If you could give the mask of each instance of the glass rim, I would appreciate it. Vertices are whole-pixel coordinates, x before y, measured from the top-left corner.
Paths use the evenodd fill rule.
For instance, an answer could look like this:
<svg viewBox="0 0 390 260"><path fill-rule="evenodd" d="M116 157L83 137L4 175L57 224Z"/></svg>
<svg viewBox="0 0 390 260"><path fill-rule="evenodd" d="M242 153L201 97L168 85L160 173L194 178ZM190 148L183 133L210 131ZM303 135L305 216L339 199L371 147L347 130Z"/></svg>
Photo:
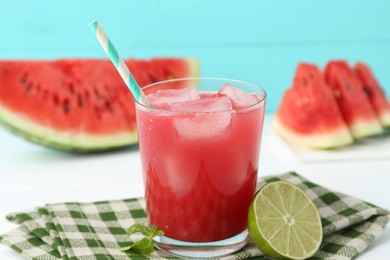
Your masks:
<svg viewBox="0 0 390 260"><path fill-rule="evenodd" d="M227 83L237 83L247 85L252 87L260 91L260 95L256 93L255 94L259 96L260 100L253 104L235 109L234 111L238 112L244 110L250 110L250 108L258 105L265 102L267 96L265 90L256 84L245 81L228 78L208 77L188 77L186 78L179 78L167 80L160 81L149 84L141 88L142 90L164 84L169 83L184 81L200 81L204 80L211 81L227 81ZM181 114L198 113L196 114L218 113L232 111L232 110L225 110L214 112L211 111L207 112L199 112L195 111L191 112L185 111L187 112L174 111L158 108L157 109L152 107L147 106L134 99L135 103L142 108L156 112L160 111L164 113Z"/></svg>

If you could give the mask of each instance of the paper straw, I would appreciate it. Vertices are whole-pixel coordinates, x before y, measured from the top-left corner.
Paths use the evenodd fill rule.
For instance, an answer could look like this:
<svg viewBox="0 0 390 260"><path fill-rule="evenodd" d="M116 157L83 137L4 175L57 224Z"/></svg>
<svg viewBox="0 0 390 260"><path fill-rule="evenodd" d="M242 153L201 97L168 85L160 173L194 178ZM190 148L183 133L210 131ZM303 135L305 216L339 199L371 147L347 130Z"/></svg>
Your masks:
<svg viewBox="0 0 390 260"><path fill-rule="evenodd" d="M130 90L134 97L136 101L146 106L151 107L150 103L143 92L126 65L124 61L120 56L110 39L108 37L98 21L96 20L92 22L91 21L90 26L97 38L102 47L119 73L123 80L126 84Z"/></svg>

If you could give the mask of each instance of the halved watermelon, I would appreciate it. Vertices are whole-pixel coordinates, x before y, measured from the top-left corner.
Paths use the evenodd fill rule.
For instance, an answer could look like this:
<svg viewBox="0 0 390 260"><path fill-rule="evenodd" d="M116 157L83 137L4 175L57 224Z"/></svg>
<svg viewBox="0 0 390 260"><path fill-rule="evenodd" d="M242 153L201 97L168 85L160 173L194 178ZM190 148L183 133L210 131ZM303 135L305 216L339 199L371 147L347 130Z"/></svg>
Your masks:
<svg viewBox="0 0 390 260"><path fill-rule="evenodd" d="M390 102L386 98L386 96L381 86L370 69L367 65L361 62L357 62L355 65L355 72L361 80L364 92L365 92L370 100L373 107L380 120L381 124L386 127L390 127Z"/></svg>
<svg viewBox="0 0 390 260"><path fill-rule="evenodd" d="M344 119L347 124L348 125L353 137L357 139L381 133L383 129L373 108L368 98L362 90L363 86L353 71L344 60L339 60L335 61L331 61L326 65L324 73L325 80L332 89L341 110Z"/></svg>
<svg viewBox="0 0 390 260"><path fill-rule="evenodd" d="M0 122L16 133L23 136L32 141L62 150L81 151L95 151L126 146L137 142L134 101L130 92L109 60L77 59L69 59L65 60L43 61L0 61ZM198 76L198 64L195 59L179 58L158 58L160 59L144 60L129 59L125 60L141 87L158 81L177 78Z"/></svg>
<svg viewBox="0 0 390 260"><path fill-rule="evenodd" d="M320 149L331 148L346 145L352 143L353 141L347 126L344 121L337 103L331 90L326 84L318 67L311 64L301 63L298 67L294 78L293 85L290 89L286 91L273 122L273 128L288 142L298 146Z"/></svg>

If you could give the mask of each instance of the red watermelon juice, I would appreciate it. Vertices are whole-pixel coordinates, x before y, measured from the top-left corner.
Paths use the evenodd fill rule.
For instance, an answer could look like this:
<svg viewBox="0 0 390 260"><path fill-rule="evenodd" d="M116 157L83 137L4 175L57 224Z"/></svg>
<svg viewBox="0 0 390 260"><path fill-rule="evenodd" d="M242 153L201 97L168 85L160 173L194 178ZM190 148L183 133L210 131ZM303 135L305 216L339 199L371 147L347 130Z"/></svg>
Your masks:
<svg viewBox="0 0 390 260"><path fill-rule="evenodd" d="M214 84L215 91L207 92L184 86L191 86L193 82L183 82L175 80L167 83L158 83L144 89L152 105L152 109L138 104L136 111L139 142L145 187L146 206L149 223L164 231L166 237L177 240L191 242L206 242L223 240L235 236L247 230L247 211L255 190L265 105L265 92L259 88L254 88L250 94L235 86L214 80L210 84ZM199 80L202 87L205 80ZM243 84L239 82L231 82L236 85Z"/></svg>

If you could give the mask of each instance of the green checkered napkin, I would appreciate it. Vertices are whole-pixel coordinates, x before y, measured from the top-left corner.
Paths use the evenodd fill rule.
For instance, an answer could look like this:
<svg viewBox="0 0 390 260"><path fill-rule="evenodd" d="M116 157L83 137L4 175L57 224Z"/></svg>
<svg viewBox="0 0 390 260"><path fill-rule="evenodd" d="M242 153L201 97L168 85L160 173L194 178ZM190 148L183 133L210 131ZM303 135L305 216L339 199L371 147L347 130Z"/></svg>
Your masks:
<svg viewBox="0 0 390 260"><path fill-rule="evenodd" d="M71 203L51 204L26 212L12 213L7 216L8 220L18 223L20 227L0 237L0 243L10 247L29 259L150 259L175 258L157 250L152 255L126 254L117 249L128 244L130 239L126 234L126 229L137 221L146 224L145 202L143 198L137 198L124 200L105 201L90 203ZM267 177L260 181L259 186L265 183L280 180L286 180L300 187L311 197L318 209L321 216L324 234L323 242L320 249L312 259L353 259L366 249L381 235L390 217L389 211L355 198L336 192L331 191L307 180L295 173L288 173L283 175ZM247 258L268 259L265 255L250 242L245 248L234 254L221 259L243 259Z"/></svg>

